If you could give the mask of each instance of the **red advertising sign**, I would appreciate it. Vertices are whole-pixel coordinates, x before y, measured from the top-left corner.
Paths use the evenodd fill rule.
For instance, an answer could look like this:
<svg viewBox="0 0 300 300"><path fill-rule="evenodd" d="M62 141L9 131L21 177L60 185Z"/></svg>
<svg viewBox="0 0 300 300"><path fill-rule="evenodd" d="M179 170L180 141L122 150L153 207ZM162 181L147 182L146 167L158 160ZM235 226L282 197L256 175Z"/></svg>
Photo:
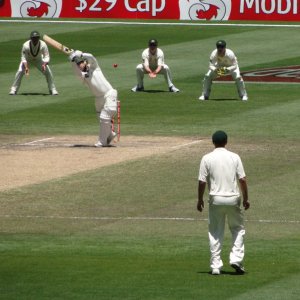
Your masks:
<svg viewBox="0 0 300 300"><path fill-rule="evenodd" d="M300 5L299 0L67 0L0 0L0 17L44 18L113 18L136 19L160 19L195 20L252 20L275 21L300 21Z"/></svg>

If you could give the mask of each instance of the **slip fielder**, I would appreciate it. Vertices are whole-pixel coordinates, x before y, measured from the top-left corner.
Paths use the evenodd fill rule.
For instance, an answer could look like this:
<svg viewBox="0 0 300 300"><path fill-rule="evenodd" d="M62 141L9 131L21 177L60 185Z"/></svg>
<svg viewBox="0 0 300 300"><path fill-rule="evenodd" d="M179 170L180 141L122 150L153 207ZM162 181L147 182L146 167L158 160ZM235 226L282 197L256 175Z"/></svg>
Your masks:
<svg viewBox="0 0 300 300"><path fill-rule="evenodd" d="M137 65L136 70L137 81L137 85L131 89L133 92L137 92L144 91L144 74L148 74L149 78L156 78L157 74L163 74L166 82L167 82L170 92L176 93L180 91L179 89L175 87L172 81L171 71L167 64L165 64L163 51L158 47L158 41L155 39L150 39L148 43L148 47L142 53L142 63Z"/></svg>
<svg viewBox="0 0 300 300"><path fill-rule="evenodd" d="M47 45L44 41L40 40L40 35L38 31L32 31L30 35L30 39L23 44L22 48L21 57L21 61L13 83L10 90L10 95L16 95L20 87L22 79L24 75L29 75L30 68L33 64L39 71L41 71L46 78L48 86L49 92L52 95L58 95L53 79L53 75L51 70L49 66L50 57Z"/></svg>
<svg viewBox="0 0 300 300"><path fill-rule="evenodd" d="M244 101L248 100L247 92L246 91L244 82L240 72L237 59L233 51L227 48L226 47L226 43L223 39L216 42L216 49L211 53L210 58L209 69L205 76L203 80L203 90L202 94L199 98L199 100L208 100L210 95L212 83L217 76L221 76L225 75L230 74L235 81L240 98Z"/></svg>
<svg viewBox="0 0 300 300"><path fill-rule="evenodd" d="M112 122L111 124L112 117L117 113L117 92L106 79L96 59L92 54L86 53L76 50L69 55L69 56L74 72L83 83L87 85L91 92L95 97L95 108L100 121L99 139L95 146L96 147L108 147L117 134L112 129Z"/></svg>

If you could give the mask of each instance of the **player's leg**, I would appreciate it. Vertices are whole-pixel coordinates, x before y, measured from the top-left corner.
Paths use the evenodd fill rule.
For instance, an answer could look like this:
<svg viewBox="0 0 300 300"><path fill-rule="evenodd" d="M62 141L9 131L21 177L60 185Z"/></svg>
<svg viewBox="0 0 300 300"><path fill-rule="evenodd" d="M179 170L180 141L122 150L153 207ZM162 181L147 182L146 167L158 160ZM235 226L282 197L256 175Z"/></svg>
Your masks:
<svg viewBox="0 0 300 300"><path fill-rule="evenodd" d="M177 88L176 88L172 82L172 77L170 69L168 66L169 65L164 64L162 67L160 72L159 73L159 74L163 74L166 82L168 85L170 93L171 92L176 92L174 93L181 91Z"/></svg>
<svg viewBox="0 0 300 300"><path fill-rule="evenodd" d="M208 100L211 92L211 88L213 80L214 79L218 76L217 75L216 71L209 70L205 75L203 81L203 90L201 96L200 95L199 100Z"/></svg>
<svg viewBox="0 0 300 300"><path fill-rule="evenodd" d="M136 69L137 85L134 87L132 89L133 92L143 91L144 89L144 85L143 83L145 71L143 67L143 64L138 64L140 65L137 65Z"/></svg>
<svg viewBox="0 0 300 300"><path fill-rule="evenodd" d="M221 257L221 253L224 235L225 225L225 214L224 209L222 205L214 205L210 204L209 207L209 239L211 258L210 262L210 266L213 272L218 270L220 271L223 265Z"/></svg>
<svg viewBox="0 0 300 300"><path fill-rule="evenodd" d="M244 269L242 264L244 257L244 237L245 233L244 222L244 217L241 208L238 206L227 206L227 210L228 224L232 237L232 248L230 254L230 265L234 267L239 273L244 273Z"/></svg>
<svg viewBox="0 0 300 300"><path fill-rule="evenodd" d="M42 69L42 65L43 63L44 62L40 61L36 63L36 67L43 73L46 78L47 83L48 85L49 93L52 95L58 95L58 93L55 86L52 72L49 66L50 65L46 65L46 66L45 70Z"/></svg>
<svg viewBox="0 0 300 300"><path fill-rule="evenodd" d="M238 92L238 93L240 97L243 101L247 101L248 99L247 93L246 90L244 81L240 73L239 68L238 68L232 72L231 75L234 80L235 80Z"/></svg>
<svg viewBox="0 0 300 300"><path fill-rule="evenodd" d="M10 90L10 95L16 95L20 87L22 79L25 73L25 68L23 63L21 62L15 76L15 78Z"/></svg>
<svg viewBox="0 0 300 300"><path fill-rule="evenodd" d="M99 142L94 146L99 147L107 146L112 142L116 135L116 133L112 131L112 125L111 121L113 116L116 114L117 108L117 91L113 89L112 88L104 97L104 104L99 114L100 122ZM96 109L100 109L101 105L102 99L100 99L99 104L99 106L96 105Z"/></svg>

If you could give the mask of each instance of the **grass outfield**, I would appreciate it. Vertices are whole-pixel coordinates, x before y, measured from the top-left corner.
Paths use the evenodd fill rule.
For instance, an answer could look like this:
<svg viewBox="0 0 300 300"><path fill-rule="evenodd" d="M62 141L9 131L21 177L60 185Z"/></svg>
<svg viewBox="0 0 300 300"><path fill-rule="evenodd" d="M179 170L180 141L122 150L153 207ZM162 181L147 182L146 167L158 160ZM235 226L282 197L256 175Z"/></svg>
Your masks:
<svg viewBox="0 0 300 300"><path fill-rule="evenodd" d="M242 71L275 66L299 65L298 28L163 26L151 26L92 24L1 23L2 34L0 40L2 59L0 74L0 146L24 140L28 136L34 138L61 135L84 135L97 136L98 130L93 97L76 79L65 56L51 48L51 66L60 96L49 97L45 81L36 70L31 70L30 78L24 78L18 97L7 96L18 65L21 46L32 30L39 30L74 48L90 52L97 56L105 75L118 91L122 106L122 135L184 136L209 140L212 133L219 128L227 131L229 138L228 148L239 153L242 157L248 178L251 209L246 212L246 276L235 276L227 261L230 247L230 235L227 230L223 252L224 274L218 277L209 275L209 256L207 230L207 207L202 215L195 211L198 167L201 156L213 147L209 145L195 144L166 153L129 161L36 184L0 191L0 299L242 299L298 299L300 274L299 245L299 145L299 84L246 84L249 100L246 104L239 100L233 84L214 84L211 101L201 102L197 100L201 91L201 80L208 67L208 57L217 39L224 38L237 55ZM173 74L175 85L182 90L179 94L168 93L162 77L154 80L145 79L145 89L158 91L154 93L133 93L129 90L136 84L135 67L140 61L141 52L151 37L157 38ZM113 68L113 63L118 63L118 68Z"/></svg>

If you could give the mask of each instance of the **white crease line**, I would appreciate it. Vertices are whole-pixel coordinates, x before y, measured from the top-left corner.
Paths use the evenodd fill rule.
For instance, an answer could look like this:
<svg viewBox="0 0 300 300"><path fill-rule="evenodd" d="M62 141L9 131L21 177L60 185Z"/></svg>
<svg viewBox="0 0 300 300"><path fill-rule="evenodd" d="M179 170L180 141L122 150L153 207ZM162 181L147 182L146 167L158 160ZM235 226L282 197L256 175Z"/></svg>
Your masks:
<svg viewBox="0 0 300 300"><path fill-rule="evenodd" d="M22 146L29 145L36 144L36 143L45 141L54 139L54 137L50 137L52 138L46 138L38 140L35 140L27 143L21 144L18 145Z"/></svg>
<svg viewBox="0 0 300 300"><path fill-rule="evenodd" d="M173 149L177 149L189 146L195 144L202 142L204 140L199 140L195 141L179 145L175 146L170 147Z"/></svg>
<svg viewBox="0 0 300 300"><path fill-rule="evenodd" d="M19 215L0 215L0 218L21 219L52 219L75 220L95 220L104 221L106 220L111 221L117 220L140 221L208 221L208 219L206 218L178 217L128 217L130 216L124 217L99 217L77 216L37 216L29 215L25 216ZM268 220L264 219L252 220L247 220L246 218L245 222L254 223L266 223L289 224L300 224L300 220Z"/></svg>

